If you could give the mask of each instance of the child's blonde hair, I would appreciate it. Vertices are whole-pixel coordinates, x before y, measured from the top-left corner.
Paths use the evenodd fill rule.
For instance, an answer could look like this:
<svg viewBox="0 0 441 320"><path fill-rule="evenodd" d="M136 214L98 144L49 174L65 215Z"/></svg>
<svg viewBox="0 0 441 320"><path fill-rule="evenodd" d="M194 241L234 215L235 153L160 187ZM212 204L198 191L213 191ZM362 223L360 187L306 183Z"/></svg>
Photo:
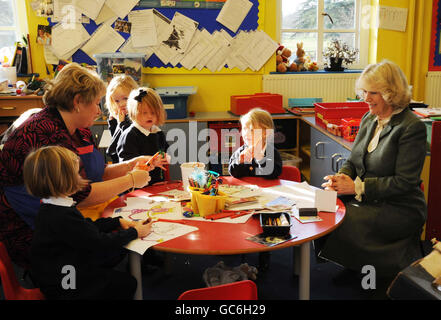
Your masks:
<svg viewBox="0 0 441 320"><path fill-rule="evenodd" d="M260 108L254 108L244 115L240 116L240 121L242 126L251 125L252 128L256 128L258 127L264 129L274 129L274 123L271 114L267 111Z"/></svg>
<svg viewBox="0 0 441 320"><path fill-rule="evenodd" d="M158 93L154 90L150 88L144 87L139 88L131 91L128 100L127 106L128 114L131 120L135 121L141 106L143 105L151 108L157 117L157 121L156 125L164 125L166 118L166 112L163 105L161 98Z"/></svg>
<svg viewBox="0 0 441 320"><path fill-rule="evenodd" d="M137 82L129 75L122 74L114 77L110 82L107 88L106 95L106 106L109 112L110 116L115 117L113 118L118 118L118 106L115 102L113 98L114 93L118 90L124 90L129 94L132 90L137 88L138 86Z"/></svg>
<svg viewBox="0 0 441 320"><path fill-rule="evenodd" d="M82 189L88 183L79 174L79 157L73 152L63 147L57 146L47 146L36 150L28 154L24 162L23 169L23 176L26 188L30 194L40 198L44 198L66 196L73 194Z"/></svg>

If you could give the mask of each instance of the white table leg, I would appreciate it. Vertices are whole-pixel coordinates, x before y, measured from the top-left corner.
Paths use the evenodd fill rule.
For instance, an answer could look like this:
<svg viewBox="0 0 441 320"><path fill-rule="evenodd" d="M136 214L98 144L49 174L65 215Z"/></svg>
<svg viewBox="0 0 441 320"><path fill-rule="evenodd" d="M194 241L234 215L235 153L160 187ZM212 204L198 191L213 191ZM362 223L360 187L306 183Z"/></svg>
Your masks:
<svg viewBox="0 0 441 320"><path fill-rule="evenodd" d="M137 288L134 295L134 300L143 300L142 286L142 282L141 261L141 255L135 252L131 251L130 250L129 257L130 271L132 275L133 276L134 276L137 282Z"/></svg>
<svg viewBox="0 0 441 320"><path fill-rule="evenodd" d="M306 242L300 245L300 263L299 286L299 300L310 300L310 242Z"/></svg>
<svg viewBox="0 0 441 320"><path fill-rule="evenodd" d="M300 272L300 247L298 246L294 246L293 248L292 246L293 256L293 272L295 276L299 276Z"/></svg>

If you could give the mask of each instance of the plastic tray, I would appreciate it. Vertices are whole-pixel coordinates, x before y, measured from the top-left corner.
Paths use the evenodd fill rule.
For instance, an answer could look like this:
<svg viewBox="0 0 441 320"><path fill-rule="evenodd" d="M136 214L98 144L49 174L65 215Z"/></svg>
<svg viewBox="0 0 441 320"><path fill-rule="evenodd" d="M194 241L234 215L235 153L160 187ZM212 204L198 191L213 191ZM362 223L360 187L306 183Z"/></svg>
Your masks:
<svg viewBox="0 0 441 320"><path fill-rule="evenodd" d="M369 111L369 107L367 103L363 102L341 102L337 103L314 103L315 112L316 124L326 129L327 127L327 123L334 123L329 121L332 119L353 118L361 118L365 113Z"/></svg>
<svg viewBox="0 0 441 320"><path fill-rule="evenodd" d="M262 228L264 234L268 236L282 236L286 235L290 233L290 229L292 225L292 221L290 216L288 213L284 212L280 212L276 213L261 213L260 216L260 224ZM269 218L270 219L279 218L283 214L288 221L289 225L283 226L276 226L270 225L267 223Z"/></svg>

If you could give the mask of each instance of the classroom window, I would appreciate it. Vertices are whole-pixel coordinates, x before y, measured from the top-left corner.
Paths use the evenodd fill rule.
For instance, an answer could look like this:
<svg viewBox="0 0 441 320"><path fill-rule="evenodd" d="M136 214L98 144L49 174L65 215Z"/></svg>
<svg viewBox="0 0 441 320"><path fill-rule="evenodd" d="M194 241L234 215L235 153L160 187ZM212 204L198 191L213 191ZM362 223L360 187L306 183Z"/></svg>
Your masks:
<svg viewBox="0 0 441 320"><path fill-rule="evenodd" d="M25 29L26 21L26 17L25 0L0 0L0 49L2 53L0 59L2 62L5 54L9 51L13 51L15 42L22 41L22 37L28 32Z"/></svg>
<svg viewBox="0 0 441 320"><path fill-rule="evenodd" d="M367 50L369 38L368 29L368 25L364 23L370 14L370 7L367 0L279 0L280 34L280 43L292 50L292 61L296 58L297 43L303 42L303 48L306 55L310 57L312 61L317 61L322 67L326 61L323 56L323 51L332 39L338 39L345 42L351 47L359 49L360 52L358 61L348 67L356 69L363 68L367 62Z"/></svg>

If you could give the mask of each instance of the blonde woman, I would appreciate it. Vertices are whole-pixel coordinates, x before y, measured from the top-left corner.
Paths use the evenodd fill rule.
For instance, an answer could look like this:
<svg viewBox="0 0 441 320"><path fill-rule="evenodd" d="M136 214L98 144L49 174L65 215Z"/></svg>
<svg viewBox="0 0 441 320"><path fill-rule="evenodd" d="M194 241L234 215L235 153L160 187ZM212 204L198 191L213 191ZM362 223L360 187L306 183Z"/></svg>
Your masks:
<svg viewBox="0 0 441 320"><path fill-rule="evenodd" d="M238 178L246 176L260 176L269 179L277 179L280 175L282 171L282 160L280 154L273 144L274 124L270 113L259 108L254 108L240 118L241 126L241 133L245 144L235 151L231 157L229 163L229 173L233 176Z"/></svg>
<svg viewBox="0 0 441 320"><path fill-rule="evenodd" d="M82 189L75 193L72 197L80 210L103 203L134 187L140 188L148 184L150 177L147 171L133 170L138 161L146 161L151 157L144 157L112 165L106 165L103 157L94 144L90 128L101 113L100 102L107 90L104 83L97 74L75 63L71 63L63 68L54 80L48 83L43 100L46 107L28 119L11 133L4 145L0 157L0 241L5 242L12 259L19 265L25 268L29 266L29 249L35 217L38 211L40 199L29 194L24 187L22 169L25 158L30 152L43 146L54 145L62 146L76 153L80 158L80 174L90 182ZM95 218L99 216L99 212L94 212Z"/></svg>
<svg viewBox="0 0 441 320"><path fill-rule="evenodd" d="M341 226L331 234L324 244L321 256L360 273L364 266L370 265L375 268L377 277L384 277L389 280L401 270L416 260L421 256L419 241L421 232L427 216L424 195L420 187L420 177L426 154L426 131L424 123L419 120L408 107L411 99L411 93L406 79L400 68L394 63L386 60L380 63L367 66L355 84L357 91L369 106L369 112L363 116L358 134L354 143L350 156L336 175L325 177L324 187L337 191L338 195L345 195L346 216Z"/></svg>
<svg viewBox="0 0 441 320"><path fill-rule="evenodd" d="M108 126L112 137L110 145L107 150L107 154L111 157L113 163L118 163L119 159L116 150L117 144L121 135L121 133L131 125L131 121L127 114L127 103L130 92L138 87L138 85L132 77L124 74L124 75L115 76L110 82L107 88L106 97L106 106L109 113Z"/></svg>
<svg viewBox="0 0 441 320"><path fill-rule="evenodd" d="M35 222L35 228L31 248L31 271L34 280L47 299L132 299L136 286L136 281L129 273L113 270L109 263L109 259L116 262L121 259L122 246L137 238L141 238L148 235L151 231L151 223L135 222L117 218L101 218L94 221L84 218L75 206L75 202L70 196L83 188L88 183L79 174L79 157L71 151L65 148L57 146L41 147L26 157L23 167L23 174L26 187L29 193L43 200ZM75 277L70 288L63 287L64 269L67 265L74 269Z"/></svg>

